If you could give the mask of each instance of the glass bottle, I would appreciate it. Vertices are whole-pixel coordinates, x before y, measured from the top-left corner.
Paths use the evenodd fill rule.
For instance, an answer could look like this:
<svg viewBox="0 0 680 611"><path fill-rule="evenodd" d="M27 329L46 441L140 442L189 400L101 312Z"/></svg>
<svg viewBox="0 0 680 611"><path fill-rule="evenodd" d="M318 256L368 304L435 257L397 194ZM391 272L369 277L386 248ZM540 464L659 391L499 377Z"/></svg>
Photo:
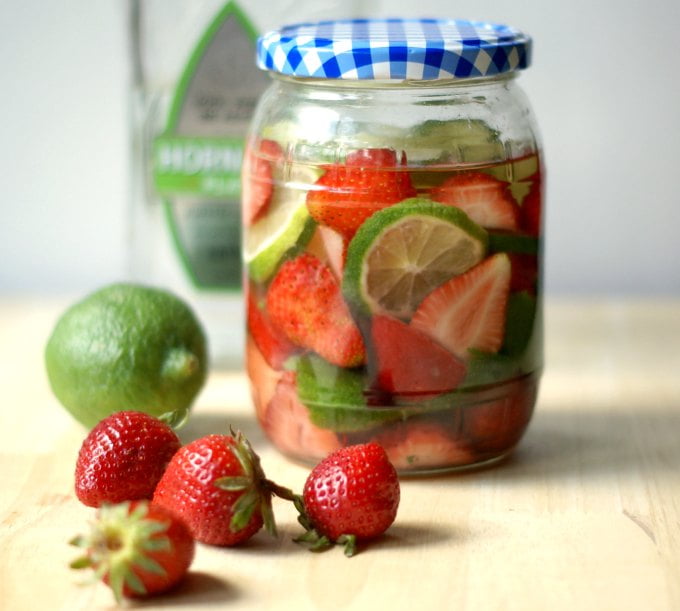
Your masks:
<svg viewBox="0 0 680 611"><path fill-rule="evenodd" d="M132 279L172 289L190 302L208 332L212 365L240 368L243 354L243 303L241 275L240 171L246 130L257 100L268 84L266 76L253 65L257 34L290 19L301 20L354 9L356 2L342 3L337 0L284 0L272 4L246 0L127 0L132 76L131 96L132 178L129 235L129 268Z"/></svg>

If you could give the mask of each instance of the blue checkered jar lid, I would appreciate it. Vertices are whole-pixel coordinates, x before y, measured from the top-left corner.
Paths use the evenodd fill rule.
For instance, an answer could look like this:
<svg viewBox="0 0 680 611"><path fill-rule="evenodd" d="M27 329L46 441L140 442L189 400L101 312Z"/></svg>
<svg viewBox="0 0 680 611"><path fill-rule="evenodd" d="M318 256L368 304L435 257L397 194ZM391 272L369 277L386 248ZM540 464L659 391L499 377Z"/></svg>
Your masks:
<svg viewBox="0 0 680 611"><path fill-rule="evenodd" d="M428 19L353 19L291 25L262 35L258 40L257 53L257 67L290 76L332 79L414 80L461 79L490 76L526 68L530 62L531 38L519 31L506 25L462 20Z"/></svg>

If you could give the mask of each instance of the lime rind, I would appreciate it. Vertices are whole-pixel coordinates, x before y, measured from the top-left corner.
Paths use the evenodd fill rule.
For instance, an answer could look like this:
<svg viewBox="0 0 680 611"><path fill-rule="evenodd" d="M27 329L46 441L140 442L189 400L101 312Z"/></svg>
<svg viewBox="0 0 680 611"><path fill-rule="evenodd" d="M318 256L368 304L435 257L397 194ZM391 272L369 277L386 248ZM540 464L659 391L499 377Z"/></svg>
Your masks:
<svg viewBox="0 0 680 611"><path fill-rule="evenodd" d="M488 249L488 233L474 222L459 208L444 205L425 198L411 198L376 212L363 224L349 244L342 286L345 299L364 315L380 313L408 319L426 294L452 277L465 272L483 259Z"/></svg>
<svg viewBox="0 0 680 611"><path fill-rule="evenodd" d="M309 214L306 204L306 189L318 179L319 171L306 167L298 167L291 171L289 181L276 182L267 214L247 228L244 238L243 258L250 278L257 282L265 282L272 276L287 253L298 248L303 248L312 237L316 224Z"/></svg>
<svg viewBox="0 0 680 611"><path fill-rule="evenodd" d="M101 288L70 307L59 317L45 348L45 364L51 389L62 405L83 425L90 428L112 413L124 409L141 411L157 417L169 413L178 421L185 417L206 379L208 363L207 340L200 323L188 304L173 294L156 288L133 284L119 283Z"/></svg>

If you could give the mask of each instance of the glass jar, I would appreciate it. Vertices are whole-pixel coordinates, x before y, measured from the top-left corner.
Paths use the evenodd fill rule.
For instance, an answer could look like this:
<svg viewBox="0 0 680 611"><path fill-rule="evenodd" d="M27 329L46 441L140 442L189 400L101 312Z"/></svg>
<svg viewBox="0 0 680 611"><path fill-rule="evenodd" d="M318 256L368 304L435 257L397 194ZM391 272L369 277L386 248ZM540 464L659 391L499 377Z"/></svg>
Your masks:
<svg viewBox="0 0 680 611"><path fill-rule="evenodd" d="M290 27L264 35L258 42L258 64L273 77L255 112L248 139L243 172L244 261L247 291L247 366L257 417L268 437L286 456L314 462L341 446L374 440L382 444L400 473L429 472L486 464L506 456L521 438L532 416L542 364L541 279L542 154L531 109L517 82L517 72L529 64L530 38L507 26L461 21L392 19L327 22Z"/></svg>

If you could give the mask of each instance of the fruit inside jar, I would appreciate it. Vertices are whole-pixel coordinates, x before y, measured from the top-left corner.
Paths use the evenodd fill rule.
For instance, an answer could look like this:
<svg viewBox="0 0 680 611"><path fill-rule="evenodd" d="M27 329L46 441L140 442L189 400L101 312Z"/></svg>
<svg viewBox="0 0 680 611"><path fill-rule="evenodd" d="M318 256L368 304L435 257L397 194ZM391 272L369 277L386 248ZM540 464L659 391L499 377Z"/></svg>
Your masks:
<svg viewBox="0 0 680 611"><path fill-rule="evenodd" d="M489 463L506 455L518 443L529 423L537 394L541 363L541 159L535 152L497 163L408 163L405 151L379 147L350 149L330 162L311 163L296 156L296 151L273 140L251 141L244 173L244 211L248 314L247 368L258 420L272 442L288 457L315 462L344 445L378 441L400 473L429 472Z"/></svg>

